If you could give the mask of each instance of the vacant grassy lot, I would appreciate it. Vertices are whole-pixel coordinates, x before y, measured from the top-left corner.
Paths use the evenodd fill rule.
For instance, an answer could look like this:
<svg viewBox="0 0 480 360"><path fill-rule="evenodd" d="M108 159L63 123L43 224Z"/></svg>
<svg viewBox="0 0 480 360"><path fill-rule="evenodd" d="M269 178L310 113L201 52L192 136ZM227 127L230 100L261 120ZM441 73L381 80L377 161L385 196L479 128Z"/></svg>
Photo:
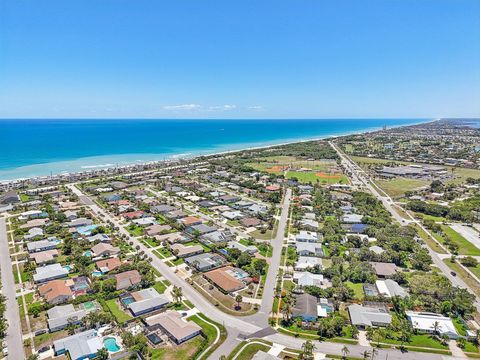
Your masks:
<svg viewBox="0 0 480 360"><path fill-rule="evenodd" d="M364 296L363 288L363 284L359 283L353 283L349 281L348 281L344 284L348 287L354 290L355 296L355 298L359 300L363 300Z"/></svg>
<svg viewBox="0 0 480 360"><path fill-rule="evenodd" d="M480 296L480 284L467 272L457 263L452 263L449 259L445 259L444 262L448 267L457 273L457 276L460 276L461 278L468 286L477 296Z"/></svg>
<svg viewBox="0 0 480 360"><path fill-rule="evenodd" d="M132 319L132 317L121 309L120 308L117 302L117 299L110 299L112 300L108 300L105 302L109 310L116 319L118 323L122 324L131 319Z"/></svg>
<svg viewBox="0 0 480 360"><path fill-rule="evenodd" d="M334 184L339 183L348 184L348 179L345 175L341 174L337 174L325 172L314 172L292 171L288 171L285 176L290 179L295 177L300 182L305 183L309 183L316 184L314 183L330 184Z"/></svg>
<svg viewBox="0 0 480 360"><path fill-rule="evenodd" d="M415 179L404 178L400 177L397 177L391 180L376 180L375 183L389 195L394 198L403 196L405 192L415 190L419 188L430 184L430 181Z"/></svg>
<svg viewBox="0 0 480 360"><path fill-rule="evenodd" d="M443 231L448 237L450 239L459 246L459 254L463 255L467 255L480 256L480 250L474 245L467 240L461 235L450 227L446 225L441 225Z"/></svg>
<svg viewBox="0 0 480 360"><path fill-rule="evenodd" d="M259 171L274 173L279 174L288 169L310 169L314 171L325 172L330 172L332 168L337 165L335 161L324 160L319 160L309 161L291 156L274 156L270 157L266 157L258 158L246 164L247 165Z"/></svg>

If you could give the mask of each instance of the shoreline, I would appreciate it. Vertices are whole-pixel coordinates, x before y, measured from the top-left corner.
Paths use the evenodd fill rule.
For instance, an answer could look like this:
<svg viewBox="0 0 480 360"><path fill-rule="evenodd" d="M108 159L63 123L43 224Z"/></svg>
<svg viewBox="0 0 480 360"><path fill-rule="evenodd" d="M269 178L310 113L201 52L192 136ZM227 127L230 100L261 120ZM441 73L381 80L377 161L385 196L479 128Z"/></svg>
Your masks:
<svg viewBox="0 0 480 360"><path fill-rule="evenodd" d="M244 151L261 149L265 149L297 143L330 139L357 134L365 134L382 130L378 127L371 127L360 131L356 130L345 132L331 134L319 137L315 136L292 139L263 141L264 146L256 143L235 144L238 146L232 149L232 144L225 146L230 146L230 149L215 151L212 149L203 151L192 149L192 152L173 154L151 154L145 153L123 154L115 154L94 156L35 164L27 165L9 169L0 170L0 184L6 184L18 182L60 178L71 175L85 175L111 171L115 169L121 170L130 169L140 166L152 166L173 163L179 161L191 161L197 158L219 156ZM10 178L1 178L3 173L15 173L19 172L23 169L39 168L38 172L42 168L60 166L70 166L77 161L76 167L72 171L60 170L47 170L51 174L24 176L13 176ZM389 129L412 126L437 121L441 119L429 119L416 121L407 124L395 125L388 127ZM135 159L140 157L153 157L149 160ZM94 159L97 163L84 163Z"/></svg>

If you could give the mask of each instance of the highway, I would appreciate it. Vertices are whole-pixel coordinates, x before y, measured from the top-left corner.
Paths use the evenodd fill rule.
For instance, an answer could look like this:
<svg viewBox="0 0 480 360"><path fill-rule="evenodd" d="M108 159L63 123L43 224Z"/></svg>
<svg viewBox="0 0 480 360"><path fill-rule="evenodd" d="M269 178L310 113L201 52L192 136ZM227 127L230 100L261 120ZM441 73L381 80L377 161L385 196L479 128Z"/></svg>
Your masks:
<svg viewBox="0 0 480 360"><path fill-rule="evenodd" d="M6 306L5 317L8 323L8 327L6 337L6 342L8 349L8 359L16 360L25 358L22 335L21 324L18 305L16 295L15 284L12 269L5 218L1 217L0 220L0 266L2 287L1 292L6 298Z"/></svg>

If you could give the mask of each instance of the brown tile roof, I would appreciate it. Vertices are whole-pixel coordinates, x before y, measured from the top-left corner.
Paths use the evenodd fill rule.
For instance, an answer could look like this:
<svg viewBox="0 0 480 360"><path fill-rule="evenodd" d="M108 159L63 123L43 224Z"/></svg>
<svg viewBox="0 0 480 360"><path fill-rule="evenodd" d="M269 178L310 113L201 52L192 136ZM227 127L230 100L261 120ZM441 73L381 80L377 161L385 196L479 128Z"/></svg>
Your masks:
<svg viewBox="0 0 480 360"><path fill-rule="evenodd" d="M140 273L136 270L131 270L129 271L124 272L114 275L114 276L117 282L117 287L116 285L117 290L126 289L130 287L134 286L140 283L142 279Z"/></svg>
<svg viewBox="0 0 480 360"><path fill-rule="evenodd" d="M106 269L107 272L111 271L121 266L122 262L119 258L115 257L114 258L104 259L106 260L101 260L96 262L96 267L100 270L104 271Z"/></svg>
<svg viewBox="0 0 480 360"><path fill-rule="evenodd" d="M225 267L210 271L204 274L204 276L226 292L230 292L238 290L245 286L243 282L235 278L227 273L228 270L232 269L231 267L227 266Z"/></svg>
<svg viewBox="0 0 480 360"><path fill-rule="evenodd" d="M65 280L52 280L38 287L39 292L41 296L45 297L46 301L50 302L59 296L68 296L72 298L73 294L70 288L66 284Z"/></svg>
<svg viewBox="0 0 480 360"><path fill-rule="evenodd" d="M191 216L186 217L179 220L183 223L183 224L187 226L193 224L195 224L201 222L201 219L197 217Z"/></svg>

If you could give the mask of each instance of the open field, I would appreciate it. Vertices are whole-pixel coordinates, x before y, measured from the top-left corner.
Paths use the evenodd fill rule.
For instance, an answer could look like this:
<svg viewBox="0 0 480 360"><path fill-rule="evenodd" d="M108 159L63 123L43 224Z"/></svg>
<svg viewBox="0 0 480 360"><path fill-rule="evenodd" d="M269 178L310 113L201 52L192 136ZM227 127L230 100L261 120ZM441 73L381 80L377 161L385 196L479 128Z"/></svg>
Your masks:
<svg viewBox="0 0 480 360"><path fill-rule="evenodd" d="M258 158L253 161L245 164L259 171L269 172L278 174L287 169L297 170L302 169L309 169L318 172L330 172L337 165L335 161L325 160L315 160L309 161L291 156L273 156L267 157Z"/></svg>
<svg viewBox="0 0 480 360"><path fill-rule="evenodd" d="M405 192L415 190L422 187L430 184L430 181L415 179L404 178L400 177L397 177L391 180L376 180L375 183L386 192L389 196L394 197L399 197L403 196Z"/></svg>
<svg viewBox="0 0 480 360"><path fill-rule="evenodd" d="M339 183L344 184L348 184L348 178L344 175L340 173L313 172L287 171L286 177L290 179L295 178L300 182L305 183L309 183L316 184L314 183L334 184Z"/></svg>

